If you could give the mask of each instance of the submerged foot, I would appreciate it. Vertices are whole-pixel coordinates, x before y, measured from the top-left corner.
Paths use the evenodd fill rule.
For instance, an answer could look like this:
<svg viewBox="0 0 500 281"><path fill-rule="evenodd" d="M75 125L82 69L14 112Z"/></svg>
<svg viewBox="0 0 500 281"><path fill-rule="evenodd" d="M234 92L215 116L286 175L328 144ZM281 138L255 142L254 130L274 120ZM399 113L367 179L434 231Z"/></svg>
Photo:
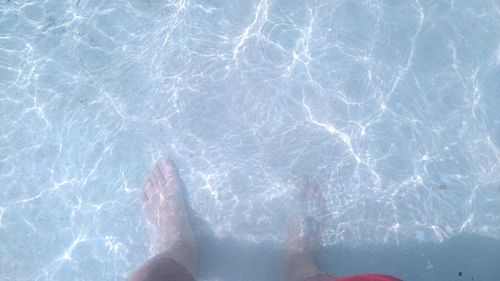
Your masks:
<svg viewBox="0 0 500 281"><path fill-rule="evenodd" d="M285 243L286 250L300 252L309 252L315 250L321 246L321 237L323 230L322 220L326 211L326 202L318 186L312 183L309 180L305 179L300 182L300 190L291 207L291 213L288 222L287 237Z"/></svg>
<svg viewBox="0 0 500 281"><path fill-rule="evenodd" d="M292 201L290 208L291 212L289 216L287 231L285 242L285 248L283 268L283 276L284 280L293 281L302 281L322 273L316 265L312 252L321 246L322 219L326 211L326 205L323 197L317 185L311 183L306 179L298 183L299 188L297 196Z"/></svg>
<svg viewBox="0 0 500 281"><path fill-rule="evenodd" d="M192 230L189 221L182 192L182 184L175 165L171 160L160 159L152 170L146 181L144 188L143 205L143 209L150 225L156 229L156 236L154 230L151 234L155 238L153 242L154 255L131 276L129 280L136 281L156 280L161 276L167 276L172 277L176 280L180 280L179 276L183 276L181 280L196 280L197 274L197 262L198 256Z"/></svg>
<svg viewBox="0 0 500 281"><path fill-rule="evenodd" d="M182 184L175 164L170 160L161 159L155 166L146 181L144 189L144 201L143 208L150 224L156 227L158 236L156 242L158 251L162 252L171 249L176 242L183 241L194 242L192 230L190 226L184 202L182 191Z"/></svg>

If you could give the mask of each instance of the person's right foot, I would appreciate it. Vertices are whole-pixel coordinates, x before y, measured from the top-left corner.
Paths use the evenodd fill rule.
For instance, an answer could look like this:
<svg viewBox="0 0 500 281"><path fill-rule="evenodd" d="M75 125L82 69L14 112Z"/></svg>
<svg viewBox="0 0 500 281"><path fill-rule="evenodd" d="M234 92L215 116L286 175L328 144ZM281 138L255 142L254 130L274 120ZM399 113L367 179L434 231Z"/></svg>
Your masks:
<svg viewBox="0 0 500 281"><path fill-rule="evenodd" d="M283 265L283 279L289 281L302 281L322 273L316 265L313 256L313 250L321 245L321 221L325 211L325 202L317 186L310 184L308 180L303 180L299 185L300 190L298 196L292 200L285 243L285 249Z"/></svg>
<svg viewBox="0 0 500 281"><path fill-rule="evenodd" d="M318 186L309 182L307 179L303 179L300 184L301 188L300 192L294 200L295 201L291 208L292 210L289 219L287 234L285 245L286 249L299 252L307 252L317 249L321 244L322 224L321 222L326 211L326 202L320 191Z"/></svg>

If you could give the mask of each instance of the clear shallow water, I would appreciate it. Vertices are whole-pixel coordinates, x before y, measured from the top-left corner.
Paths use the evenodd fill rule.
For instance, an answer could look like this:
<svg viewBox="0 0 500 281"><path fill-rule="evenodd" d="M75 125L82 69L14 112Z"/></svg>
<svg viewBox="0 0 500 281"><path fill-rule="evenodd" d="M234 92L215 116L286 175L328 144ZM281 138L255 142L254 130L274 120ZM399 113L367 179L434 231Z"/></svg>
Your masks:
<svg viewBox="0 0 500 281"><path fill-rule="evenodd" d="M322 218L326 224L325 246L359 247L363 245L395 246L410 243L445 243L461 235L476 235L482 239L500 239L500 6L494 1L297 1L81 1L0 2L0 221L0 280L69 280L118 280L122 279L148 256L148 245L140 209L140 190L149 169L161 155L175 160L188 191L190 205L218 239L234 239L247 243L281 245L289 195L294 192L296 177L308 177L321 186L328 203L328 215Z"/></svg>

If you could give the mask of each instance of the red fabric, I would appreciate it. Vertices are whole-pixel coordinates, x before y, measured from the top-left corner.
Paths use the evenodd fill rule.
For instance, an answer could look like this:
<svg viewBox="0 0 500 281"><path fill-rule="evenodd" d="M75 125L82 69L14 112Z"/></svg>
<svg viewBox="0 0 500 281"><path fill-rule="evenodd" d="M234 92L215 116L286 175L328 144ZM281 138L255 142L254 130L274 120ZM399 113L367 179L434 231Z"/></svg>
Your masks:
<svg viewBox="0 0 500 281"><path fill-rule="evenodd" d="M398 278L387 275L375 274L371 274L357 275L340 278L336 278L332 276L325 274L318 274L313 277L307 279L306 281L402 281L404 280Z"/></svg>

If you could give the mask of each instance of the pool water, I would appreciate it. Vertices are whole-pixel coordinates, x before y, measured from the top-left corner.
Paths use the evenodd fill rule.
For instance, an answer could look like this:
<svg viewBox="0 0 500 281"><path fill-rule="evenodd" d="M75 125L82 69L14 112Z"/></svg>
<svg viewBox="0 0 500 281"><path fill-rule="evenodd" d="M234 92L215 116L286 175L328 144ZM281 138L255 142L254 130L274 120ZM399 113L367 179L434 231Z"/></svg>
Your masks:
<svg viewBox="0 0 500 281"><path fill-rule="evenodd" d="M327 206L318 219L324 224L323 249L317 254L320 266L339 276L370 271L394 274L406 280L500 280L500 195L500 4L495 1L428 1L352 0L334 1L260 0L242 1L206 0L26 1L0 1L0 203L0 280L123 280L151 255L147 227L141 212L141 191L145 179L154 163L161 157L173 158L179 169L200 245L200 280L279 280L282 243L291 200L304 178L320 188Z"/></svg>

